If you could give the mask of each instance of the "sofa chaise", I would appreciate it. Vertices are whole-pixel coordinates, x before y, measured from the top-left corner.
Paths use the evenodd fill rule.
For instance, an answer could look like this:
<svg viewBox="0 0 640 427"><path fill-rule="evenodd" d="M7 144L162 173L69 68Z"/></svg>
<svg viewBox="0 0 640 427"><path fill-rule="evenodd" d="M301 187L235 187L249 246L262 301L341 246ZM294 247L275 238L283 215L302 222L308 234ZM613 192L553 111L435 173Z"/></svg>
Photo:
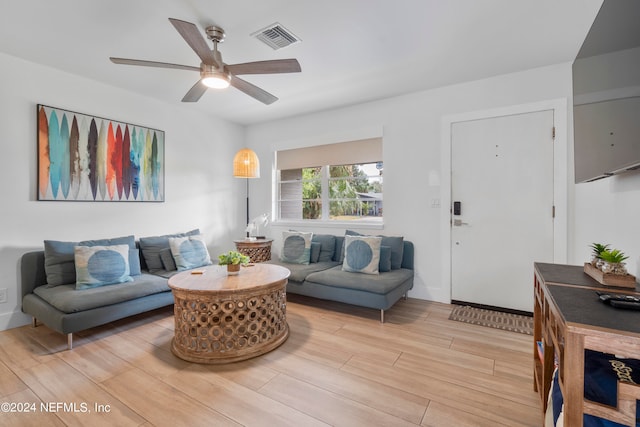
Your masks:
<svg viewBox="0 0 640 427"><path fill-rule="evenodd" d="M167 279L177 272L177 267L169 249L169 238L176 237L200 236L199 230L193 230L186 233L141 238L137 243L132 236L81 242L68 242L46 241L44 250L28 252L21 257L21 277L22 311L33 317L33 325L37 326L39 322L62 334L66 334L69 350L73 345L73 333L106 324L110 322L173 304L174 299ZM129 246L128 258L130 281L80 289L76 282L76 264L74 260L74 247L78 245L125 245ZM208 253L206 253L206 263L211 263Z"/></svg>
<svg viewBox="0 0 640 427"><path fill-rule="evenodd" d="M345 255L344 245L346 236L338 236L323 234L314 234L311 240L314 247L310 254L310 263L294 263L281 259L274 259L267 262L287 267L291 272L287 286L287 293L297 294L380 310L380 321L384 323L385 310L389 309L413 287L414 269L414 247L412 242L394 237L382 237L382 244L389 242L393 250L391 257L395 268L380 268L378 274L365 274L357 272L345 271L343 267ZM347 231L347 235L359 233ZM319 252L319 255L314 256L314 252Z"/></svg>

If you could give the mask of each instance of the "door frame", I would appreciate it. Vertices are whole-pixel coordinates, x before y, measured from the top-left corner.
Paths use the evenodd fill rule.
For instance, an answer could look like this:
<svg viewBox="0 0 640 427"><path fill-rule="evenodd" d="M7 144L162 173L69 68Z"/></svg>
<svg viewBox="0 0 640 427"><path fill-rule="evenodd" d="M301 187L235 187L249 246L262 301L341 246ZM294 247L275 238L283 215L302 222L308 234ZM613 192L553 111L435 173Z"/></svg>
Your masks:
<svg viewBox="0 0 640 427"><path fill-rule="evenodd" d="M553 204L555 208L555 214L553 235L554 263L566 263L568 248L568 125L567 98L556 99L527 104L522 104L492 109L475 111L453 115L444 116L442 120L440 196L441 206L440 218L442 266L441 265L443 291L441 295L446 295L451 303L452 283L452 270L451 247L452 243L451 228L451 206L452 202L451 191L451 156L452 134L451 130L454 123L551 110L554 116L555 134L553 157L554 155ZM533 264L532 266L532 284L533 282Z"/></svg>

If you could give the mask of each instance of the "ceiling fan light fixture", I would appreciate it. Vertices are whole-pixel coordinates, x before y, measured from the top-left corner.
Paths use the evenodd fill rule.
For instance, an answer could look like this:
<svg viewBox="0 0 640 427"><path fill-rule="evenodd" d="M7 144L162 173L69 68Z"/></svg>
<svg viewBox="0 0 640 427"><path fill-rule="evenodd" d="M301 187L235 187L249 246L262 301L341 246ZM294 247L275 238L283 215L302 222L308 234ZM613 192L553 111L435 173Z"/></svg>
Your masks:
<svg viewBox="0 0 640 427"><path fill-rule="evenodd" d="M206 86L210 88L217 89L223 89L227 88L230 84L230 75L227 73L216 71L209 72L203 73L202 79L202 83Z"/></svg>

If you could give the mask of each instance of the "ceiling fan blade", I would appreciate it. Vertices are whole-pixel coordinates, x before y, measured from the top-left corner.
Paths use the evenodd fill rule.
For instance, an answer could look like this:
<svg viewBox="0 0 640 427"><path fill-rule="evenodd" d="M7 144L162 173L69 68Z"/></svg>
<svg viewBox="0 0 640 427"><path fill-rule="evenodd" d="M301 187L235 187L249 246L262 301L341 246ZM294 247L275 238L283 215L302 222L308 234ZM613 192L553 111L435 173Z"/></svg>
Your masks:
<svg viewBox="0 0 640 427"><path fill-rule="evenodd" d="M202 96L206 92L207 88L199 79L194 86L186 93L181 102L197 102Z"/></svg>
<svg viewBox="0 0 640 427"><path fill-rule="evenodd" d="M170 21L183 38L201 59L203 63L208 65L219 66L215 59L212 51L208 46L205 40L196 26L192 23L172 18L169 18Z"/></svg>
<svg viewBox="0 0 640 427"><path fill-rule="evenodd" d="M176 64L160 62L143 60L130 59L124 58L110 57L111 62L116 64L129 65L142 66L162 68L179 69L184 70L195 71L199 72L200 68L198 67Z"/></svg>
<svg viewBox="0 0 640 427"><path fill-rule="evenodd" d="M264 74L287 73L300 72L301 68L299 62L295 59L282 59L278 60L270 60L251 62L231 65L227 65L227 69L234 75L252 74Z"/></svg>
<svg viewBox="0 0 640 427"><path fill-rule="evenodd" d="M271 104L279 99L278 98L262 89L246 81L234 76L231 77L230 83L232 86L250 96L267 105Z"/></svg>

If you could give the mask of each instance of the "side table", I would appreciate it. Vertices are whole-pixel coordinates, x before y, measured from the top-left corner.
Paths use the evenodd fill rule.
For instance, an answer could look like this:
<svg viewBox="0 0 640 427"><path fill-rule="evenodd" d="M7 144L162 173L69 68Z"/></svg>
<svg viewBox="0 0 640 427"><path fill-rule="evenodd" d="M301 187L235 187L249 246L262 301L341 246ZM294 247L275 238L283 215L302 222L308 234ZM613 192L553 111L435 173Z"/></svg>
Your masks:
<svg viewBox="0 0 640 427"><path fill-rule="evenodd" d="M258 263L270 260L271 258L271 248L273 239L256 239L254 240L250 239L234 240L237 251L249 257L251 263Z"/></svg>

